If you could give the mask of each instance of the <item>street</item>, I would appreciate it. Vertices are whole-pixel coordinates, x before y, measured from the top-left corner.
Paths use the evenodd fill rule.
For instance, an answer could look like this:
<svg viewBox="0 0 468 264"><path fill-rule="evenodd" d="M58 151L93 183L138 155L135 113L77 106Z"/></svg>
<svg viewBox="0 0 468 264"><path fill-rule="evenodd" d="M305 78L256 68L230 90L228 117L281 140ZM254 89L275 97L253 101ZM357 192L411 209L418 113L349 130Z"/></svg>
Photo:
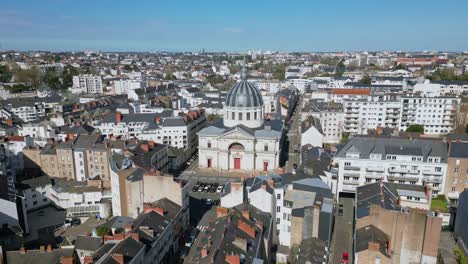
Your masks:
<svg viewBox="0 0 468 264"><path fill-rule="evenodd" d="M340 207L338 203L335 212L335 219L333 235L332 234L331 254L330 263L334 264L337 263L341 263L341 260L343 252L348 252L349 256L349 263L353 263L353 236L354 206L354 198L341 197L340 202L343 206L343 214L339 215L338 211Z"/></svg>
<svg viewBox="0 0 468 264"><path fill-rule="evenodd" d="M301 121L300 119L302 107L302 97L300 97L292 117L292 121L291 126L287 134L287 141L286 145L288 148L288 154L287 160L285 166L285 172L292 172L294 168L293 169L294 164L300 165L300 147L301 141L300 133L301 133L300 129ZM299 146L296 153L294 148L297 144Z"/></svg>

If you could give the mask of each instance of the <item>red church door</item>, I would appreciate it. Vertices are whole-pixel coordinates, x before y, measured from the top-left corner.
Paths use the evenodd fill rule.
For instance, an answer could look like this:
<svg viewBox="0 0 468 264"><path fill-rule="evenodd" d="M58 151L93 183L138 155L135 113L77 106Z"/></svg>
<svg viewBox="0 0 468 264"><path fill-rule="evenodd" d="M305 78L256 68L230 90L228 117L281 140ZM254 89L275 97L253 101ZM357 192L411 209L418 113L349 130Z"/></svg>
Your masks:
<svg viewBox="0 0 468 264"><path fill-rule="evenodd" d="M239 170L241 167L241 159L239 158L234 158L234 169Z"/></svg>
<svg viewBox="0 0 468 264"><path fill-rule="evenodd" d="M264 171L268 171L268 162L264 162L263 165L263 169Z"/></svg>
<svg viewBox="0 0 468 264"><path fill-rule="evenodd" d="M207 163L208 167L208 168L212 168L212 159L208 159L207 161L208 165Z"/></svg>

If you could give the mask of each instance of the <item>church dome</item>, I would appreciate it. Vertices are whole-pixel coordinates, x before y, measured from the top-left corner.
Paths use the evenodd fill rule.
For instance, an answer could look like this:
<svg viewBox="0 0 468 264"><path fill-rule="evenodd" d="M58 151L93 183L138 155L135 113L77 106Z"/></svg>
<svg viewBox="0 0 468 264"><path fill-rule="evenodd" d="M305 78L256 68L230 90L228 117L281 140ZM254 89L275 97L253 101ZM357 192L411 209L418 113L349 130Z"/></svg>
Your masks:
<svg viewBox="0 0 468 264"><path fill-rule="evenodd" d="M250 83L246 79L246 71L243 67L241 75L242 80L234 85L230 90L227 95L226 100L225 107L233 107L237 108L248 107L263 107L263 101L262 96L256 87Z"/></svg>
<svg viewBox="0 0 468 264"><path fill-rule="evenodd" d="M241 74L241 81L234 85L227 94L224 110L224 125L228 127L233 127L239 125L243 125L250 128L257 128L262 126L264 120L263 117L264 113L262 96L256 87L247 81L246 76L246 70L244 65Z"/></svg>

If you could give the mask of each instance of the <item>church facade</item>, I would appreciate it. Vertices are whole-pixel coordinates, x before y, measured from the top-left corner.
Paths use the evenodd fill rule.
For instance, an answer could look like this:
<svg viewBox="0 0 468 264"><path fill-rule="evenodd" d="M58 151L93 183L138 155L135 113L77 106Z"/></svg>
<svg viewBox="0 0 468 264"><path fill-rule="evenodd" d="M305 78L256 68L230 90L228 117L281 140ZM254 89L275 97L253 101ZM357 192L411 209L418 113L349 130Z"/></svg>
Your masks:
<svg viewBox="0 0 468 264"><path fill-rule="evenodd" d="M255 86L248 82L246 78L246 71L243 67L241 77L241 81L235 84L230 90L226 98L226 102L224 108L223 119L209 127L203 129L198 133L199 137L199 167L217 169L221 171L267 171L276 169L279 165L279 158L281 146L281 140L283 132L283 122L280 120L264 120L263 100L261 95Z"/></svg>

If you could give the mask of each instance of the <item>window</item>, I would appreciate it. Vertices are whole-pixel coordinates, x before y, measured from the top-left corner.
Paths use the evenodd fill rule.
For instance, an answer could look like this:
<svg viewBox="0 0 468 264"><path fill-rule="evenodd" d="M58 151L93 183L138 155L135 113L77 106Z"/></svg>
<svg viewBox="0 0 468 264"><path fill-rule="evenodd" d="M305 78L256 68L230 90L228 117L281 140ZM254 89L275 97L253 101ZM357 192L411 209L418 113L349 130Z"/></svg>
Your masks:
<svg viewBox="0 0 468 264"><path fill-rule="evenodd" d="M455 192L456 191L456 187L452 187L452 192Z"/></svg>
<svg viewBox="0 0 468 264"><path fill-rule="evenodd" d="M435 167L435 172L441 172L442 168L440 167Z"/></svg>
<svg viewBox="0 0 468 264"><path fill-rule="evenodd" d="M246 120L250 120L250 114L251 116L250 112L248 113L246 113Z"/></svg>
<svg viewBox="0 0 468 264"><path fill-rule="evenodd" d="M277 199L280 200L281 198L281 194L277 194Z"/></svg>
<svg viewBox="0 0 468 264"><path fill-rule="evenodd" d="M236 113L232 112L231 119L234 120L235 118L235 114Z"/></svg>
<svg viewBox="0 0 468 264"><path fill-rule="evenodd" d="M459 172L459 168L457 167L454 168L454 173L458 173Z"/></svg>
<svg viewBox="0 0 468 264"><path fill-rule="evenodd" d="M279 206L276 207L276 212L281 212L281 207Z"/></svg>
<svg viewBox="0 0 468 264"><path fill-rule="evenodd" d="M276 218L276 224L280 224L280 222L281 218Z"/></svg>
<svg viewBox="0 0 468 264"><path fill-rule="evenodd" d="M264 147L264 151L268 151L268 144L265 144Z"/></svg>
<svg viewBox="0 0 468 264"><path fill-rule="evenodd" d="M344 166L351 166L351 162L346 162L345 161Z"/></svg>
<svg viewBox="0 0 468 264"><path fill-rule="evenodd" d="M242 113L240 113L238 114L239 118L239 119L237 120L242 121L243 117L242 118Z"/></svg>
<svg viewBox="0 0 468 264"><path fill-rule="evenodd" d="M283 213L283 220L286 220L287 214L285 213Z"/></svg>
<svg viewBox="0 0 468 264"><path fill-rule="evenodd" d="M208 142L207 145L208 148L211 148L211 142Z"/></svg>

